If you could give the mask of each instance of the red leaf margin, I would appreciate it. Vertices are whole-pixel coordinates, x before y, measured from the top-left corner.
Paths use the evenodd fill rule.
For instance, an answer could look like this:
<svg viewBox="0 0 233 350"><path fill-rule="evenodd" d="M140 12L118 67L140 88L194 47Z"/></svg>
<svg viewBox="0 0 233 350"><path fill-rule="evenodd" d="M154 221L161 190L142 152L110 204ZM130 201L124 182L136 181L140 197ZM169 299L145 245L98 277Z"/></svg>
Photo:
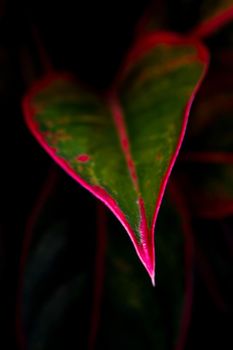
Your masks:
<svg viewBox="0 0 233 350"><path fill-rule="evenodd" d="M48 86L53 80L60 79L65 79L70 81L74 81L73 77L65 73L51 73L34 84L23 100L23 112L25 117L25 121L29 129L35 138L56 163L76 181L104 203L113 213L121 223L127 232L134 246L138 256L151 278L152 284L155 285L155 249L153 244L151 253L145 255L145 251L143 247L139 245L135 238L134 233L125 216L114 199L101 187L90 185L84 180L72 169L67 161L58 157L54 149L48 145L42 135L34 118L36 111L31 103L35 95ZM203 65L203 71L186 105L180 134L175 151L170 160L168 167L161 184L159 194L155 205L155 209L153 217L151 236L153 236L156 222L158 214L167 183L181 147L185 133L192 104L198 90L206 74L209 64L209 54L204 45L195 38L182 37L173 33L165 32L151 33L139 39L130 50L114 84L110 91L115 91L119 82L127 71L129 66L150 50L159 44L178 45L191 45L197 48L198 59Z"/></svg>
<svg viewBox="0 0 233 350"><path fill-rule="evenodd" d="M205 38L211 35L224 26L233 21L233 5L227 9L220 12L216 15L210 18L199 23L189 34L195 37L200 38Z"/></svg>

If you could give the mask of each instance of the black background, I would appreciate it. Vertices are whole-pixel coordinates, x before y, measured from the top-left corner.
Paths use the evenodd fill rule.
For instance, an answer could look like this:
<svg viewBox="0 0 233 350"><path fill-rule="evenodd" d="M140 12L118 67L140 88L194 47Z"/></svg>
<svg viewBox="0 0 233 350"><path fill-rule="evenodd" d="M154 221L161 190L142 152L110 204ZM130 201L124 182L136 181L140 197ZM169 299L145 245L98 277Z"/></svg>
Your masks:
<svg viewBox="0 0 233 350"><path fill-rule="evenodd" d="M132 41L134 28L137 21L149 1L125 1L121 0L103 1L75 1L67 0L59 4L55 1L19 1L7 0L2 8L0 23L0 47L7 50L7 57L2 59L4 64L0 69L2 76L2 85L6 88L1 91L0 107L1 111L1 174L0 191L1 195L0 246L1 273L0 280L0 316L2 323L0 338L0 349L12 349L16 348L14 321L18 266L25 224L28 215L42 183L47 175L51 162L34 140L24 125L21 109L21 99L26 89L20 54L22 46L28 47L34 62L36 73L38 77L43 74L43 69L38 58L38 54L31 31L31 25L36 25L39 30L41 38L54 66L58 69L72 71L83 80L101 89L106 87L113 77L123 57L125 51ZM211 300L201 280L196 276L193 321L190 333L187 349L193 349L202 348L209 349L216 345L221 349L227 348L227 342L230 338L230 325L228 321L228 314L218 310ZM193 24L198 17L199 1L183 1L184 10L180 13L178 4L182 1L174 2L170 1L170 17L169 28L178 31L184 31ZM207 223L197 222L195 224L200 235L204 229L211 232L211 237L224 253L226 247L221 245L221 225L217 226L212 222ZM194 10L188 19L185 15L185 6L190 6L195 4ZM73 182L64 175L63 182L70 182L73 187ZM222 280L223 290L227 295L227 282L225 288Z"/></svg>

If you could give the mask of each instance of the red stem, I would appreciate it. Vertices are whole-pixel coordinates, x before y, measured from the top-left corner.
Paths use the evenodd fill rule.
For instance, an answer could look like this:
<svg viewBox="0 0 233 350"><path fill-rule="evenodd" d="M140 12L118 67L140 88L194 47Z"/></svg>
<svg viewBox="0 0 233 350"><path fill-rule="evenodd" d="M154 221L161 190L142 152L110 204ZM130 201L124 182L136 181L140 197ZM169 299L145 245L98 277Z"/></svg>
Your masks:
<svg viewBox="0 0 233 350"><path fill-rule="evenodd" d="M184 161L197 162L204 163L223 164L233 164L233 153L231 152L210 152L201 151L197 152L188 152L181 154L180 160Z"/></svg>
<svg viewBox="0 0 233 350"><path fill-rule="evenodd" d="M176 183L172 183L170 187L170 193L173 201L177 210L180 215L183 231L185 243L184 242L185 266L185 292L183 308L180 326L180 330L175 348L175 350L183 350L185 347L186 341L191 320L192 307L193 299L193 277L194 255L194 246L193 233L191 225L191 219L189 211L184 197Z"/></svg>
<svg viewBox="0 0 233 350"><path fill-rule="evenodd" d="M203 253L199 247L198 247L196 241L195 243L195 248L197 261L197 265L202 276L204 282L209 293L217 307L222 311L226 311L226 306L218 287L217 283L213 274L212 270L207 261Z"/></svg>
<svg viewBox="0 0 233 350"><path fill-rule="evenodd" d="M194 252L197 263L204 282L213 300L220 310L225 310L226 307L211 269L201 250L194 239L194 235L191 224L191 217L189 209L184 196L177 184L173 182L169 188L170 194L179 214L180 214L181 222L185 239L185 273L186 277L185 297L183 309L183 314L181 320L180 332L178 338L176 345L175 350L184 350L191 318L193 291L193 278Z"/></svg>
<svg viewBox="0 0 233 350"><path fill-rule="evenodd" d="M21 320L22 314L23 287L24 283L24 273L30 246L32 241L33 231L36 224L46 202L56 186L58 182L58 174L57 170L53 165L47 176L44 184L43 184L40 192L26 224L21 256L20 255L19 268L18 291L16 301L16 336L18 344L20 349L24 350L27 348L24 327ZM45 74L53 72L53 67L47 54L42 44L37 28L33 25L32 30L33 37L38 51L40 62ZM29 59L29 65L31 62Z"/></svg>
<svg viewBox="0 0 233 350"><path fill-rule="evenodd" d="M56 168L53 165L48 174L36 201L26 224L21 256L19 263L19 269L18 290L16 304L16 337L18 342L19 348L23 350L27 349L25 332L24 330L24 326L22 323L22 303L23 297L24 277L25 269L28 255L33 235L33 232L38 220L41 213L49 197L55 188L58 181L58 173Z"/></svg>
<svg viewBox="0 0 233 350"><path fill-rule="evenodd" d="M97 203L97 243L95 265L95 275L93 293L93 300L91 318L90 325L90 329L88 341L88 350L93 350L95 347L96 341L99 325L101 309L103 290L104 279L105 271L105 256L107 241L107 220L106 209L102 203Z"/></svg>

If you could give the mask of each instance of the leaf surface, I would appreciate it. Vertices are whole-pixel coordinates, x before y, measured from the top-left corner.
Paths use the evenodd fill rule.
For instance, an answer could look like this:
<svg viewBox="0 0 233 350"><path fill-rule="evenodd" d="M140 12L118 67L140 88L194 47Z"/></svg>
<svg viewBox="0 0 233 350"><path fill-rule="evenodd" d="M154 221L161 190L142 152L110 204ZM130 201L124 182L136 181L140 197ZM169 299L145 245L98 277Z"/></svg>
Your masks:
<svg viewBox="0 0 233 350"><path fill-rule="evenodd" d="M195 94L203 77L208 64L208 55L204 47L194 40L189 41L172 34L163 33L149 35L139 40L129 53L112 87L101 96L85 89L77 82L72 79L61 75L47 77L34 86L24 100L24 111L27 124L36 138L57 163L78 182L106 204L121 222L130 236L138 255L153 281L155 260L153 233L158 212L166 185L184 136L190 108Z"/></svg>
<svg viewBox="0 0 233 350"><path fill-rule="evenodd" d="M100 332L98 340L98 344L100 348L109 349L109 347L116 349L127 347L129 349L140 349L146 346L147 349L169 349L174 347L179 336L186 283L184 275L184 240L180 221L171 206L166 196L161 209L161 214L158 220L157 235L157 251L158 255L157 264L157 284L156 288L149 288L147 281L144 278L142 269L138 268L136 260L133 254L128 251L127 243L123 235L118 235L115 227L111 227L114 234L110 236L107 258L107 267L105 289L105 301L103 307L102 323L100 327ZM172 221L174 224L172 230L169 223Z"/></svg>
<svg viewBox="0 0 233 350"><path fill-rule="evenodd" d="M87 254L82 248L90 238L89 231L93 234L91 247L95 246L95 220L89 220L88 225L84 222L88 216L85 212L85 208L90 206L90 202L85 195L75 190L75 185L64 178L42 208L32 228L30 244L25 240L27 247L27 256L22 276L22 293L19 301L21 306L20 323L26 338L25 344L28 350L45 350L53 348L61 350L73 347L86 350L89 331L92 300L91 292L95 260L93 250L89 249ZM108 236L108 241L102 303L100 308L99 329L96 340L96 348L107 349L117 349L121 346L130 349L140 349L146 344L148 349L170 349L176 343L180 330L186 283L184 273L184 256L185 240L183 236L180 221L166 196L161 209L161 214L158 221L158 238L157 242L158 256L158 286L154 290L145 278L143 268L138 267L136 256L127 250L129 243L121 232L122 229L116 220L109 220L109 229L113 234ZM82 214L78 221L75 208L79 208ZM80 228L87 229L86 234L81 233ZM94 207L92 202L91 211L94 218ZM172 231L169 222L173 222Z"/></svg>

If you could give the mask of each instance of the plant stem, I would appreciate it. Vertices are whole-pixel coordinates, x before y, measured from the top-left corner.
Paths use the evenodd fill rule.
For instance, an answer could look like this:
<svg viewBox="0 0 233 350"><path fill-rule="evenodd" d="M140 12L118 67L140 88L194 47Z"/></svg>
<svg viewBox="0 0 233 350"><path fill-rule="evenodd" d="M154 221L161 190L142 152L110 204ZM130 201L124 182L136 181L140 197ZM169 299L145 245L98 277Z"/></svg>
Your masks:
<svg viewBox="0 0 233 350"><path fill-rule="evenodd" d="M97 242L95 264L95 275L93 293L92 313L91 314L90 329L88 341L88 350L93 350L95 347L100 318L100 314L102 301L103 289L105 270L105 258L107 238L106 236L107 232L107 220L106 209L102 203L97 203Z"/></svg>
<svg viewBox="0 0 233 350"><path fill-rule="evenodd" d="M22 310L23 296L24 278L24 274L25 270L30 247L32 240L35 227L38 221L45 204L50 196L53 192L58 182L58 175L57 168L53 165L49 171L48 175L45 180L44 184L43 184L30 215L26 224L24 238L21 255L19 263L19 269L18 290L16 304L16 335L18 343L20 349L25 350L27 349L27 345L25 331L24 326L22 323Z"/></svg>
<svg viewBox="0 0 233 350"><path fill-rule="evenodd" d="M180 216L182 225L185 243L184 242L185 266L185 294L182 315L180 325L180 331L176 343L175 350L184 350L186 342L189 328L191 320L192 307L193 301L193 279L194 257L194 246L193 233L191 225L191 219L187 204L183 195L177 183L173 182L170 186L170 193L171 197Z"/></svg>
<svg viewBox="0 0 233 350"><path fill-rule="evenodd" d="M208 263L208 262L200 248L197 244L197 242L195 242L195 248L197 265L202 276L203 282L204 282L209 293L213 301L220 311L226 311L226 306L223 299L213 273L211 268Z"/></svg>

